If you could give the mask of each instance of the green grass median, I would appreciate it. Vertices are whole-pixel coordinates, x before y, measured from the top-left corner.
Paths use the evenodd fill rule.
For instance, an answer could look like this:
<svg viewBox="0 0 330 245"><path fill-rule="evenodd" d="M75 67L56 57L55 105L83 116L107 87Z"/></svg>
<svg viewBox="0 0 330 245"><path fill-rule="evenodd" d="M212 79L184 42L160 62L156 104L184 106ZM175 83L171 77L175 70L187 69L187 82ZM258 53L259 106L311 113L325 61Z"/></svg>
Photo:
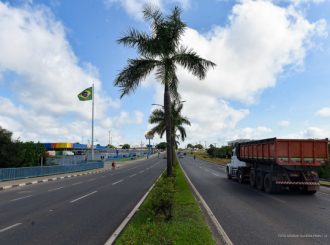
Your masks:
<svg viewBox="0 0 330 245"><path fill-rule="evenodd" d="M128 225L124 230L115 243L117 245L191 245L198 244L202 245L215 244L213 240L212 235L205 221L201 211L179 166L175 163L174 170L174 178L166 178L164 174L141 206L139 210L134 216ZM161 208L167 207L170 206L170 215ZM164 211L155 212L155 205ZM160 199L165 200L170 200L170 205L167 201L159 204Z"/></svg>

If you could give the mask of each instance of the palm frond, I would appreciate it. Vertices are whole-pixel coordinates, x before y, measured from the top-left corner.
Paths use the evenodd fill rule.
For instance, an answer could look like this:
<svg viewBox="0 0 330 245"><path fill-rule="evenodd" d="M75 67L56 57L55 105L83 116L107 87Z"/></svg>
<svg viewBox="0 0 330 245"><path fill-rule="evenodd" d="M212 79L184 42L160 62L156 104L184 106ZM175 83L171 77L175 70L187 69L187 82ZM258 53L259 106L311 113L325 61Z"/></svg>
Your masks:
<svg viewBox="0 0 330 245"><path fill-rule="evenodd" d="M151 114L149 118L149 123L153 124L162 122L164 121L165 115L164 110L160 109L155 109Z"/></svg>
<svg viewBox="0 0 330 245"><path fill-rule="evenodd" d="M145 4L143 8L143 13L145 20L154 22L151 24L159 24L163 22L164 20L163 16L160 10L156 7L149 4Z"/></svg>
<svg viewBox="0 0 330 245"><path fill-rule="evenodd" d="M180 41L180 38L183 34L185 30L186 26L187 25L183 22L182 21L180 17L182 12L180 8L177 6L175 6L170 16L168 16L167 20L167 24L170 31L171 42L172 42L175 49L177 48Z"/></svg>
<svg viewBox="0 0 330 245"><path fill-rule="evenodd" d="M186 137L186 132L184 127L180 126L177 127L177 128L179 131L181 136L181 140L184 141Z"/></svg>
<svg viewBox="0 0 330 245"><path fill-rule="evenodd" d="M158 65L159 65L159 61L155 60L147 59L130 59L127 66L120 72L114 82L114 85L120 87L121 89L122 95L121 93L121 98L125 95L126 95L135 90L143 79L145 79L148 74Z"/></svg>
<svg viewBox="0 0 330 245"><path fill-rule="evenodd" d="M197 55L197 53L192 50L188 50L187 48L183 47L181 47L179 51L172 57L173 61L178 63L191 72L200 79L204 79L206 75L206 72L209 67L213 68L216 64L208 60L202 58Z"/></svg>
<svg viewBox="0 0 330 245"><path fill-rule="evenodd" d="M126 46L134 48L137 48L138 52L141 56L151 57L155 57L158 53L159 52L159 48L157 46L157 41L146 33L138 31L132 28L130 28L127 34L117 40L117 42Z"/></svg>

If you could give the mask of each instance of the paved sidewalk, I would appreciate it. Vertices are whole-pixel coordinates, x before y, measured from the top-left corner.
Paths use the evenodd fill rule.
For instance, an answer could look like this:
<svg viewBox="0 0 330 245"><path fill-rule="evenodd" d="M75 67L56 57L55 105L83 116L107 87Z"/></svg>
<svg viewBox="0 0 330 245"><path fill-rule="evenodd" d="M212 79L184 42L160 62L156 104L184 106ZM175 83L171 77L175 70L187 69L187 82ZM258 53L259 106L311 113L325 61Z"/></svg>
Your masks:
<svg viewBox="0 0 330 245"><path fill-rule="evenodd" d="M95 174L103 172L112 170L112 166L111 165L112 161L105 161L104 168L101 168L83 171L77 172L68 173L53 175L41 176L37 177L20 179L14 180L4 181L0 181L0 191L12 188L28 185L41 183L49 181L53 181L66 178L70 178L78 176L86 175L91 174ZM146 159L146 157L144 157L139 159L126 161L120 161L116 162L116 169L121 168L127 167L135 163ZM156 156L154 155L153 155L149 158L153 158Z"/></svg>

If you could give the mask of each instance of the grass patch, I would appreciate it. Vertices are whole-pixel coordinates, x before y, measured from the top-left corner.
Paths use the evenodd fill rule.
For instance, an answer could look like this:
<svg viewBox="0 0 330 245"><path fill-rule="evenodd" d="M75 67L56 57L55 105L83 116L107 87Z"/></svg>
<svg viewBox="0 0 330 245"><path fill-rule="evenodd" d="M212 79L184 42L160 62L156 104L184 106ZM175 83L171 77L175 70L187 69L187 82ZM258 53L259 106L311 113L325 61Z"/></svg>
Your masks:
<svg viewBox="0 0 330 245"><path fill-rule="evenodd" d="M123 232L116 241L115 245L189 245L198 244L202 245L215 244L212 238L211 232L206 224L201 211L179 166L176 163L174 169L174 177L170 180L163 175L162 177L148 196ZM161 187L156 187L165 183L162 181L173 181L173 197L168 198L172 200L173 204L171 208L171 218L167 219L161 212L157 214L153 207L155 204L153 200L157 194L157 188L163 188ZM164 189L170 189L169 192L171 192L172 188L167 188Z"/></svg>
<svg viewBox="0 0 330 245"><path fill-rule="evenodd" d="M328 181L320 181L320 184L330 186L330 182Z"/></svg>
<svg viewBox="0 0 330 245"><path fill-rule="evenodd" d="M207 154L207 152L203 151L194 151L192 154L196 156L198 158L202 160L204 160L217 164L221 165L225 165L230 162L230 159L222 158L212 157Z"/></svg>

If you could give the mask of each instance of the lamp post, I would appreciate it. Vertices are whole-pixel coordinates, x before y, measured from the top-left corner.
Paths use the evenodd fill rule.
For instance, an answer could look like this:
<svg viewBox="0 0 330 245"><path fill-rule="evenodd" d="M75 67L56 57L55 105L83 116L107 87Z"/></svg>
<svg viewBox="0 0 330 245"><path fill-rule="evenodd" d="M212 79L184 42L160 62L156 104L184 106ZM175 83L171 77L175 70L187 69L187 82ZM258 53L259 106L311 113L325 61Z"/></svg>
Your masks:
<svg viewBox="0 0 330 245"><path fill-rule="evenodd" d="M152 133L148 132L145 134L145 137L148 141L149 139L148 152L147 158L149 158L151 147L150 140L153 139L154 135Z"/></svg>

